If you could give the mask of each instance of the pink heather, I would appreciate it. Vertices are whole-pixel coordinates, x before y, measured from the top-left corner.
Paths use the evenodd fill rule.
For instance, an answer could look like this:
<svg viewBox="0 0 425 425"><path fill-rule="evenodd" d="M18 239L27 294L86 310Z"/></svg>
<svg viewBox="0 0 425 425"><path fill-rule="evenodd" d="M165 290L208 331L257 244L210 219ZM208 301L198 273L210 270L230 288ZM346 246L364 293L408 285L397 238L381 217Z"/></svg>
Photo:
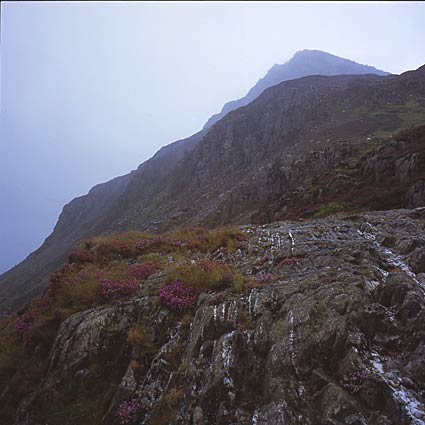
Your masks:
<svg viewBox="0 0 425 425"><path fill-rule="evenodd" d="M187 308L191 308L195 305L196 301L196 297L193 290L190 286L185 286L182 282L175 280L160 290L159 294L161 298L171 310L182 310Z"/></svg>

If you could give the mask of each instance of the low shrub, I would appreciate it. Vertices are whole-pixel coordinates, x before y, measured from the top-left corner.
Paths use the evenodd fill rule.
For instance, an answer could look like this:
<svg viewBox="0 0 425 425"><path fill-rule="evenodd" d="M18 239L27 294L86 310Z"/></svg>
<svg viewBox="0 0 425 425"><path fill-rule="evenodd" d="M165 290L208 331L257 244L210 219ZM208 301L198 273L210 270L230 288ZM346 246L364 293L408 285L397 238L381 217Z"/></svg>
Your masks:
<svg viewBox="0 0 425 425"><path fill-rule="evenodd" d="M116 415L119 420L121 425L127 425L133 423L136 418L139 409L141 404L141 401L139 397L135 397L128 401L123 401L119 406L116 412Z"/></svg>
<svg viewBox="0 0 425 425"><path fill-rule="evenodd" d="M180 240L167 235L160 235L150 238L143 239L137 244L137 248L144 252L161 251L170 252L179 249L185 248L189 246L189 242L186 240Z"/></svg>
<svg viewBox="0 0 425 425"><path fill-rule="evenodd" d="M119 281L107 279L100 280L98 283L100 288L101 295L108 301L115 300L132 295L139 289L139 283L137 279L133 278L128 278L123 281Z"/></svg>
<svg viewBox="0 0 425 425"><path fill-rule="evenodd" d="M158 265L151 263L137 263L132 265L128 268L127 275L134 278L138 280L144 280L146 279L157 270L158 266Z"/></svg>
<svg viewBox="0 0 425 425"><path fill-rule="evenodd" d="M145 237L145 233L135 232L125 232L125 233L103 236L99 236L91 239L83 243L85 246L90 245L90 251L94 256L97 262L107 262L112 259L115 260L120 259L135 258L140 252L137 246L140 240Z"/></svg>
<svg viewBox="0 0 425 425"><path fill-rule="evenodd" d="M79 250L75 250L69 253L68 258L68 259L69 264L84 264L89 262L93 262L94 258L92 254L87 250L81 250L83 249Z"/></svg>
<svg viewBox="0 0 425 425"><path fill-rule="evenodd" d="M174 280L161 289L159 293L160 297L171 310L181 310L193 308L196 303L197 298L193 291L192 287L184 284L180 281Z"/></svg>
<svg viewBox="0 0 425 425"><path fill-rule="evenodd" d="M190 248L204 252L213 252L220 248L226 248L230 251L233 251L242 245L242 242L246 240L246 237L244 233L237 229L224 228L211 230L204 228L191 228L174 233L173 237L179 240L187 241Z"/></svg>
<svg viewBox="0 0 425 425"><path fill-rule="evenodd" d="M179 281L192 287L195 293L198 295L203 292L210 291L214 291L226 289L234 286L239 291L243 281L242 276L234 270L233 266L213 261L201 260L201 261L188 265L185 264L176 266L169 274L166 279L166 282Z"/></svg>
<svg viewBox="0 0 425 425"><path fill-rule="evenodd" d="M16 333L23 339L27 339L34 325L50 307L50 300L46 297L42 297L31 304L27 310L23 314L17 318L15 326Z"/></svg>
<svg viewBox="0 0 425 425"><path fill-rule="evenodd" d="M144 327L139 324L134 324L128 332L127 337L128 343L132 346L131 354L131 358L136 361L140 361L142 358L146 358L152 356L156 352L156 348L149 334Z"/></svg>
<svg viewBox="0 0 425 425"><path fill-rule="evenodd" d="M95 264L88 263L82 268L70 268L65 270L61 273L53 280L51 279L48 290L45 295L51 298L52 302L56 310L68 311L71 315L74 312L90 308L103 302L98 282L103 276L104 271Z"/></svg>

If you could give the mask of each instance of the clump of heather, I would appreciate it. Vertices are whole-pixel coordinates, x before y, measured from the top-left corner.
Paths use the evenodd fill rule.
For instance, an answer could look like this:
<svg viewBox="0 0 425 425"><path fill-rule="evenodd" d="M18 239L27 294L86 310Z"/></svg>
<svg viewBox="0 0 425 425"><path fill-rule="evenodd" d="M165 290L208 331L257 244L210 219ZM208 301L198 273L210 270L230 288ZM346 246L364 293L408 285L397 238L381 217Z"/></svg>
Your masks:
<svg viewBox="0 0 425 425"><path fill-rule="evenodd" d="M264 273L256 275L255 280L256 282L261 283L267 283L273 280L274 278L274 276L272 274L268 273Z"/></svg>
<svg viewBox="0 0 425 425"><path fill-rule="evenodd" d="M105 299L110 300L114 300L122 298L131 295L136 292L139 288L139 284L136 278L129 278L124 281L120 281L108 279L104 279L99 281L98 283L100 287L101 294Z"/></svg>
<svg viewBox="0 0 425 425"><path fill-rule="evenodd" d="M170 237L158 235L151 239L141 239L137 245L137 248L143 251L151 250L155 249L159 249L161 248L166 250L175 249L180 249L190 244L184 240L180 240Z"/></svg>
<svg viewBox="0 0 425 425"><path fill-rule="evenodd" d="M196 300L196 296L191 286L184 285L181 281L175 280L160 290L159 294L161 298L165 303L171 310L182 310L194 307Z"/></svg>
<svg viewBox="0 0 425 425"><path fill-rule="evenodd" d="M247 239L246 235L245 235L241 233L235 233L235 236L234 237L236 241L243 242L247 240Z"/></svg>
<svg viewBox="0 0 425 425"><path fill-rule="evenodd" d="M363 369L364 370L359 370L351 372L350 374L344 375L342 380L341 381L341 385L348 390L352 392L357 392L360 388L364 382L368 375L367 371Z"/></svg>
<svg viewBox="0 0 425 425"><path fill-rule="evenodd" d="M18 319L17 320L15 326L16 333L22 337L25 338L28 336L32 328L35 318L33 314L28 314L26 313Z"/></svg>
<svg viewBox="0 0 425 425"><path fill-rule="evenodd" d="M300 260L300 259L296 257L291 257L293 258L287 258L282 260L279 265L281 267L293 265L296 265Z"/></svg>
<svg viewBox="0 0 425 425"><path fill-rule="evenodd" d="M138 280L143 280L147 278L153 273L157 270L157 265L148 263L137 263L128 268L128 273L127 271L128 276L132 277Z"/></svg>
<svg viewBox="0 0 425 425"><path fill-rule="evenodd" d="M81 250L76 250L71 252L68 256L68 260L69 264L83 264L94 261L93 260L93 258L90 252Z"/></svg>
<svg viewBox="0 0 425 425"><path fill-rule="evenodd" d="M140 398L136 397L129 401L123 401L118 408L115 415L119 418L121 425L127 425L133 423L136 418L137 412L140 407Z"/></svg>
<svg viewBox="0 0 425 425"><path fill-rule="evenodd" d="M49 299L43 297L37 301L21 316L16 320L15 327L16 333L24 339L27 339L32 329L38 318L42 316L46 312L50 305Z"/></svg>

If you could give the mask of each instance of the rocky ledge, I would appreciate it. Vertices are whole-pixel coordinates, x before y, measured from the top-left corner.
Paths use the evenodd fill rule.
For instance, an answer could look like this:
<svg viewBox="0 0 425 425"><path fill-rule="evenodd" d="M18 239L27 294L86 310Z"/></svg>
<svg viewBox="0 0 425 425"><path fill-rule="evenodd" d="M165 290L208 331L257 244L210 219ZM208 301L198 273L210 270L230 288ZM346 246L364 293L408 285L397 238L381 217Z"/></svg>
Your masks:
<svg viewBox="0 0 425 425"><path fill-rule="evenodd" d="M213 260L233 264L243 275L251 277L252 285L238 292L230 290L203 293L191 313L171 313L153 289L162 283L161 272L151 276L145 285L149 289L130 299L73 314L62 323L51 351L48 369L38 387L19 407L15 424L38 424L39 413L69 389L68 383L76 379L107 378L108 388L103 408L102 424L192 424L196 425L229 424L277 425L300 424L347 424L356 425L425 424L425 208L397 210L296 222L279 222L262 226L242 226L248 237L241 248L232 253L220 249L211 255ZM131 347L128 331L139 325L144 329ZM56 423L53 415L50 423Z"/></svg>

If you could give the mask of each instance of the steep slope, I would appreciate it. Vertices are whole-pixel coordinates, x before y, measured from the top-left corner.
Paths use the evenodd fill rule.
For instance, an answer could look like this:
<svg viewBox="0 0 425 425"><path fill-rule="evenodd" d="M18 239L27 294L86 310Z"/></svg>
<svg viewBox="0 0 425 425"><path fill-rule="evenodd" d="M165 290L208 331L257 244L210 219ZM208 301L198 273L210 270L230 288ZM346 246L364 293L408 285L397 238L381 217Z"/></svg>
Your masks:
<svg viewBox="0 0 425 425"><path fill-rule="evenodd" d="M253 220L268 221L275 219L269 215L270 197L278 197L286 200L279 213L285 208L297 208L290 203L297 191L316 207L321 198L309 197L307 189L318 177L341 166L341 161L359 161L361 156L380 144L392 133L416 123L425 122L425 66L417 70L397 77L359 76L307 77L282 83L267 90L251 104L232 112L215 125L188 156L173 169L169 184L146 205L139 204L137 195L132 195L133 205L121 219L121 227L117 225L117 229L133 228L154 230L198 223L213 225L249 222ZM421 165L414 174L414 183L424 177ZM422 146L420 138L412 152L405 154L412 155ZM365 203L362 208L377 206ZM424 201L418 198L416 206ZM399 201L404 205L409 199ZM422 154L417 153L419 163Z"/></svg>
<svg viewBox="0 0 425 425"><path fill-rule="evenodd" d="M108 227L110 223L119 218L125 205L123 197L129 186L141 181L143 189L147 196L159 190L164 183L164 179L179 160L192 149L205 132L201 131L193 136L173 143L159 150L152 158L141 165L135 170L126 175L96 186L86 195L75 199L65 206L52 233L39 248L18 265L0 276L0 313L7 314L11 309L20 305L40 293L47 283L48 275L66 260L67 254L75 245L84 238L101 233Z"/></svg>
<svg viewBox="0 0 425 425"><path fill-rule="evenodd" d="M226 103L220 113L214 115L209 119L204 128L209 128L230 112L248 104L258 97L265 89L285 81L299 78L310 75L331 75L354 74L363 74L390 75L388 73L367 65L362 65L350 60L341 58L323 51L313 50L304 50L298 52L287 62L283 64L276 64L269 70L265 77L259 80L249 91L243 98Z"/></svg>
<svg viewBox="0 0 425 425"><path fill-rule="evenodd" d="M122 235L121 239L97 238L86 244L84 250L52 278L51 285L41 301L19 315L15 332L15 318L0 324L0 414L5 424L30 425L120 424L219 425L237 424L312 425L344 424L373 425L422 425L425 420L425 298L425 208L412 210L395 210L296 222L288 221L259 226L242 226L239 231L189 232L155 238L144 235ZM131 276L137 266L146 271L147 262L155 258L161 269L145 273L130 293L103 291L101 297L91 275L112 272ZM178 278L185 291L168 292ZM108 290L103 280L98 284Z"/></svg>
<svg viewBox="0 0 425 425"><path fill-rule="evenodd" d="M31 295L32 288L39 292L46 282L43 278L65 258L67 250L79 240L92 234L133 229L161 231L171 227L198 224L214 225L255 221L271 221L267 203L272 196L286 196L285 190L295 190L293 185L285 188L271 187L268 182L271 170L276 168L274 161L282 159L287 169L313 151L329 150L335 152L331 156L335 161L342 153L340 140L347 140L349 144L361 151L367 138L377 143L398 130L424 121L424 69L401 75L382 77L371 75L323 77L317 76L288 81L268 89L252 103L229 114L207 131L203 131L170 149L162 152L139 168L122 191L102 214L102 218L86 231L76 232L66 247L49 241L55 241L54 233L31 259L0 278L0 296L4 297L1 307L17 306ZM312 167L306 170L305 181L315 179ZM322 170L335 164L328 160L320 163ZM73 222L73 218L62 216L60 222ZM58 258L54 264L51 258Z"/></svg>

